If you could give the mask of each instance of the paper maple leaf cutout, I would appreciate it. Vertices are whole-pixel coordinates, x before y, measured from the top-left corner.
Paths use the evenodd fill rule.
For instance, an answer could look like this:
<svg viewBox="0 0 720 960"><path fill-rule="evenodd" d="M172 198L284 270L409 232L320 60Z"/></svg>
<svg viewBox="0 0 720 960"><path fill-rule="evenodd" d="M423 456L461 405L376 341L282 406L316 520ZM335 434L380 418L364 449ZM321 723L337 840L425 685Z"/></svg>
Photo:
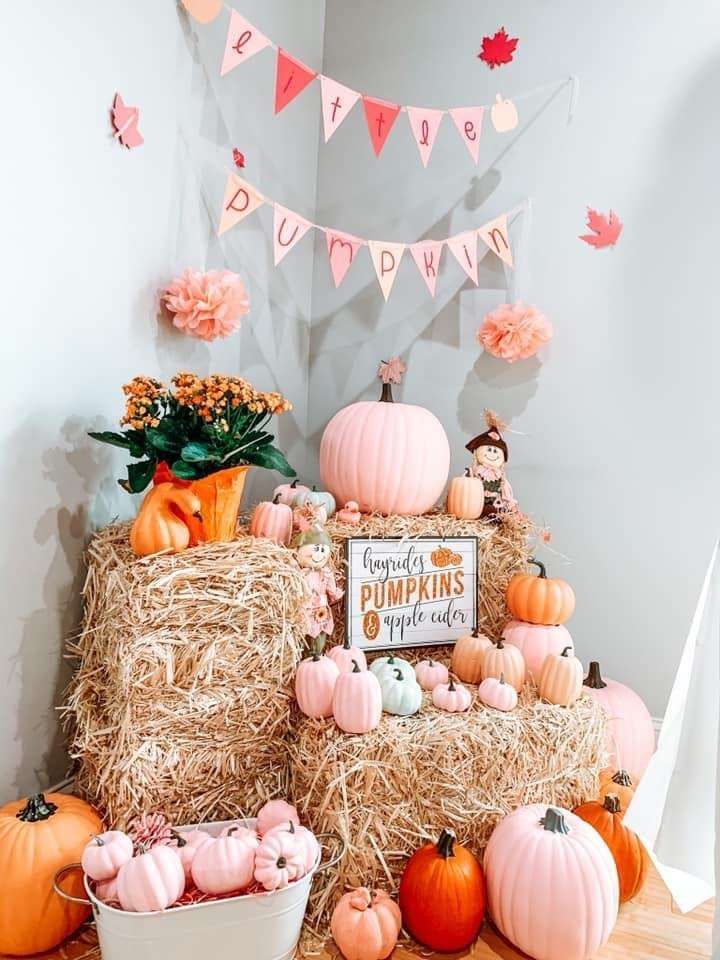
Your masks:
<svg viewBox="0 0 720 960"><path fill-rule="evenodd" d="M386 384L390 383L401 384L402 377L406 370L406 366L399 357L394 357L387 361L382 361L379 366L378 373L378 377Z"/></svg>
<svg viewBox="0 0 720 960"><path fill-rule="evenodd" d="M587 216L587 227L594 233L580 235L580 239L597 249L615 245L623 229L623 224L614 212L610 210L607 216L588 207Z"/></svg>
<svg viewBox="0 0 720 960"><path fill-rule="evenodd" d="M478 55L479 59L486 63L491 69L511 62L520 38L510 38L503 27L491 37L483 37L481 51Z"/></svg>
<svg viewBox="0 0 720 960"><path fill-rule="evenodd" d="M121 144L129 149L143 144L144 140L138 129L139 109L135 107L126 106L120 94L116 93L111 111L112 123L115 131L114 136Z"/></svg>
<svg viewBox="0 0 720 960"><path fill-rule="evenodd" d="M232 152L233 160L236 167L240 168L244 168L246 164L245 157L243 153L235 147Z"/></svg>

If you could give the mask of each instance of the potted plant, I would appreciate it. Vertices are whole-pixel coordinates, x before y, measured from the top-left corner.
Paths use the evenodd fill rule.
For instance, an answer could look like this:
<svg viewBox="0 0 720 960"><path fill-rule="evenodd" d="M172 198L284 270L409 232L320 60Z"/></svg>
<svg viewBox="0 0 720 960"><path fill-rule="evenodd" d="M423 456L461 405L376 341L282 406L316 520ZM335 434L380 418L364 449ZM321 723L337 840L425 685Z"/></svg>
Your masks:
<svg viewBox="0 0 720 960"><path fill-rule="evenodd" d="M122 422L123 432L103 431L88 434L96 440L126 449L135 462L128 464L127 478L117 481L131 494L144 490L150 482L170 482L189 487L201 501L201 520L192 516L184 517L191 532L191 543L231 539L234 534L247 471L254 465L276 470L289 478L296 473L274 442L274 435L265 429L273 416L291 410L293 405L280 394L260 392L244 379L220 375L202 378L190 373L177 373L169 388L159 381L148 377L136 377L122 388L127 402Z"/></svg>

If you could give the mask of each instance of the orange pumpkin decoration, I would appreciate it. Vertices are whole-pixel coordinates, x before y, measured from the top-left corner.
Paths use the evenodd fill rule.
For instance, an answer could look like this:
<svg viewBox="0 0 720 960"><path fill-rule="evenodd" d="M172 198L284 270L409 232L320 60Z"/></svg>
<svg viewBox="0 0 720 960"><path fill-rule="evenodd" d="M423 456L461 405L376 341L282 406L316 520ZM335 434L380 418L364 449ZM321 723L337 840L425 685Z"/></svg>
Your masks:
<svg viewBox="0 0 720 960"><path fill-rule="evenodd" d="M450 830L443 829L437 843L429 843L414 853L406 865L400 884L399 899L404 926L417 941L433 950L444 952L458 951L468 946L477 938L484 918L486 905L486 888L484 874L479 862L471 852L456 842L455 834Z"/></svg>
<svg viewBox="0 0 720 960"><path fill-rule="evenodd" d="M440 568L446 567L452 563L454 555L450 549L446 547L439 547L430 553L430 561L436 566Z"/></svg>
<svg viewBox="0 0 720 960"><path fill-rule="evenodd" d="M513 687L517 692L521 691L525 678L526 667L524 657L518 648L512 645L505 646L501 637L496 644L487 649L483 656L482 663L482 676L483 680L490 678L500 680L502 676L505 682Z"/></svg>
<svg viewBox="0 0 720 960"><path fill-rule="evenodd" d="M609 768L601 772L600 777L600 787L598 797L602 800L607 794L613 794L617 796L619 800L622 813L625 813L634 795L635 789L635 785L629 773L625 769L615 770Z"/></svg>
<svg viewBox="0 0 720 960"><path fill-rule="evenodd" d="M143 556L150 555L163 551L180 552L188 547L191 535L186 520L187 515L199 514L201 502L189 489L176 486L171 483L161 483L152 488L145 497L130 532L130 544L136 555Z"/></svg>
<svg viewBox="0 0 720 960"><path fill-rule="evenodd" d="M478 519L482 514L485 500L484 485L480 478L470 476L470 471L466 468L464 476L454 478L449 485L447 501L447 512L459 519L471 520Z"/></svg>
<svg viewBox="0 0 720 960"><path fill-rule="evenodd" d="M479 684L482 679L482 667L484 654L493 646L492 641L480 632L476 626L471 633L458 638L452 653L451 668L458 678L466 683Z"/></svg>
<svg viewBox="0 0 720 960"><path fill-rule="evenodd" d="M516 574L512 579L507 589L506 599L509 610L516 619L536 624L555 625L564 623L571 617L575 607L575 596L571 586L565 580L548 578L545 566L539 561L532 557L527 561L540 569L539 576L528 574Z"/></svg>
<svg viewBox="0 0 720 960"><path fill-rule="evenodd" d="M623 815L619 799L616 794L608 794L601 803L597 801L591 801L581 805L574 810L575 814L593 827L598 832L609 848L613 856L618 872L620 888L620 904L633 899L641 890L645 883L648 867L648 857L638 836L623 824Z"/></svg>
<svg viewBox="0 0 720 960"><path fill-rule="evenodd" d="M581 662L573 655L571 646L566 646L560 655L550 654L546 657L542 667L539 684L539 692L540 698L554 704L569 707L578 699L582 692L583 671Z"/></svg>
<svg viewBox="0 0 720 960"><path fill-rule="evenodd" d="M90 806L78 798L62 794L52 793L45 796L41 794L7 804L0 809L0 953L23 956L51 950L77 929L90 915L90 907L68 902L54 892L53 883L56 872L62 867L80 861L84 848L91 838L102 831L102 821ZM84 897L82 874L79 870L69 876L63 887L71 896Z"/></svg>

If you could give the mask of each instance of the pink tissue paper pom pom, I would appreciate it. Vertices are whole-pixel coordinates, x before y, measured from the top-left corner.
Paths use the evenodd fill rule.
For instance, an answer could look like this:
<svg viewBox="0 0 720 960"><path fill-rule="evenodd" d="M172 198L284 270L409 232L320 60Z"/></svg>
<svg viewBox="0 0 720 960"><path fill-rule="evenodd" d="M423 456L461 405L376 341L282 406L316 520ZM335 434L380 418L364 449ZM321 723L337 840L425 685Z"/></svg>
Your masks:
<svg viewBox="0 0 720 960"><path fill-rule="evenodd" d="M248 313L250 305L245 286L238 275L228 270L212 270L205 273L187 268L181 276L173 280L163 295L163 299L172 317L172 324L186 334L206 341L227 337L239 328L241 317Z"/></svg>
<svg viewBox="0 0 720 960"><path fill-rule="evenodd" d="M551 323L547 319L535 306L524 304L519 301L514 304L503 304L486 315L477 333L477 340L487 352L510 363L533 356L540 348L552 338L553 330Z"/></svg>

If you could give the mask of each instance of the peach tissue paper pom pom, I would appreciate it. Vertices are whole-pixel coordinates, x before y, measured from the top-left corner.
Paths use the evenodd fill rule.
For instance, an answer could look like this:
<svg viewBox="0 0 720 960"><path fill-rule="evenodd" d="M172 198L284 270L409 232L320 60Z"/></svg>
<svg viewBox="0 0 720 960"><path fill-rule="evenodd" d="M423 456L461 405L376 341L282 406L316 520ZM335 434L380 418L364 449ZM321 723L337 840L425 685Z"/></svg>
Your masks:
<svg viewBox="0 0 720 960"><path fill-rule="evenodd" d="M503 304L486 315L477 333L477 340L487 352L510 363L533 356L553 335L552 325L536 307L519 301L514 304Z"/></svg>
<svg viewBox="0 0 720 960"><path fill-rule="evenodd" d="M207 341L227 337L239 328L241 317L249 312L249 300L244 284L238 275L228 270L212 270L205 273L187 268L181 276L173 280L163 295L163 299L172 317L173 324L185 334Z"/></svg>

